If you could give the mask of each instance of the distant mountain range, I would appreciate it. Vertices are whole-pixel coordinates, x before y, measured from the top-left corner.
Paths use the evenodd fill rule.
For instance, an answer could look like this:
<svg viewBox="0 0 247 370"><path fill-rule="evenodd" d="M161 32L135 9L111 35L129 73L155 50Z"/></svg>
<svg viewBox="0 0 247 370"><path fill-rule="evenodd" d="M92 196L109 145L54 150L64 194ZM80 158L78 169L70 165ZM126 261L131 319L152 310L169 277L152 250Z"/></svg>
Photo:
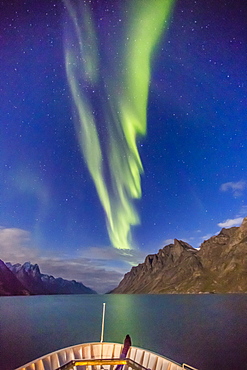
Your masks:
<svg viewBox="0 0 247 370"><path fill-rule="evenodd" d="M234 227L227 229L223 228L219 234L203 242L199 250L195 249L187 243L180 240L174 240L174 244L170 244L159 250L157 254L147 256L144 263L132 268L124 277L117 288L110 293L122 293L126 294L135 293L139 294L182 293L240 293L247 292L247 216L240 227Z"/></svg>
<svg viewBox="0 0 247 370"><path fill-rule="evenodd" d="M116 288L109 293L136 294L188 293L247 293L247 216L240 227L234 227L227 229L223 228L219 234L203 242L200 249L195 249L184 241L175 239L173 244L167 245L156 254L148 255L143 263L131 269ZM13 295L62 294L92 294L96 292L80 283L42 274L37 264L33 265L29 262L14 265L0 261L0 296Z"/></svg>
<svg viewBox="0 0 247 370"><path fill-rule="evenodd" d="M96 292L80 283L74 280L70 281L60 278L55 278L52 276L46 275L41 273L38 265L27 262L22 265L18 264L5 263L0 259L0 296L23 295L39 295L62 294L94 294Z"/></svg>

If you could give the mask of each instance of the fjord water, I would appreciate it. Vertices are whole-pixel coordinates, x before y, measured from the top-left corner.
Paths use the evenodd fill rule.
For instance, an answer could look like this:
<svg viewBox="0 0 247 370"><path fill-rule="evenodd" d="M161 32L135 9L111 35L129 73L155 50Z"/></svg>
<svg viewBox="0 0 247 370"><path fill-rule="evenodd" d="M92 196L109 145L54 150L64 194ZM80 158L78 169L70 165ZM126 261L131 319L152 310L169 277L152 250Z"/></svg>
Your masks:
<svg viewBox="0 0 247 370"><path fill-rule="evenodd" d="M247 295L210 295L72 295L17 297L0 297L0 370L11 370L25 363L52 351L68 346L85 342L100 341L102 303L106 301L105 333L104 340L111 342L122 342L126 334L130 334L134 346L145 348L163 355L181 363L185 362L201 370L217 369L234 370L245 368L247 361L246 341L247 337Z"/></svg>

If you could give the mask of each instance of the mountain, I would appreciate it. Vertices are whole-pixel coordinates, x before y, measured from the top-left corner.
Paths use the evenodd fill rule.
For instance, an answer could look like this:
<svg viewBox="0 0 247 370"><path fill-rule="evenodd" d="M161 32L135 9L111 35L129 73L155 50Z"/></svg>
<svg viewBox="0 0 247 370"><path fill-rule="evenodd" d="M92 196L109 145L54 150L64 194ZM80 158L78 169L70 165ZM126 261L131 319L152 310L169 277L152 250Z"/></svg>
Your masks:
<svg viewBox="0 0 247 370"><path fill-rule="evenodd" d="M26 289L16 277L8 268L2 260L0 260L0 296L24 295L30 295L29 291Z"/></svg>
<svg viewBox="0 0 247 370"><path fill-rule="evenodd" d="M240 293L247 292L247 216L240 227L234 227L227 229L223 228L219 234L203 242L199 250L180 240L174 240L174 244L170 244L159 250L157 254L147 256L144 263L132 268L124 277L117 288L110 293L123 293L127 294L134 293L142 294L179 293Z"/></svg>
<svg viewBox="0 0 247 370"><path fill-rule="evenodd" d="M41 273L38 265L34 263L34 265L29 262L25 262L23 265L19 264L15 264L7 263L6 264L2 263L5 267L2 275L6 277L10 274L21 286L33 295L60 294L92 294L96 293L96 292L80 283L74 280L70 281L60 278L55 278L52 276L46 275ZM2 281L0 275L0 286ZM2 294L0 290L0 295L6 295Z"/></svg>

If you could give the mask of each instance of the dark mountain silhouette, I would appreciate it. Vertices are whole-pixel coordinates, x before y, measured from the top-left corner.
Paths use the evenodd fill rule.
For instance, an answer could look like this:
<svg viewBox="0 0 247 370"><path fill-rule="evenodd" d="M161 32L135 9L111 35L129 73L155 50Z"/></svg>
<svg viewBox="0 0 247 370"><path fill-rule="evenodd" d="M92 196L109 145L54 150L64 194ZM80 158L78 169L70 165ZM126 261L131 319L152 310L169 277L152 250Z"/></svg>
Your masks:
<svg viewBox="0 0 247 370"><path fill-rule="evenodd" d="M46 275L41 273L38 265L34 263L34 265L29 262L25 262L23 265L19 264L4 263L4 262L0 260L0 295L17 295L30 294L34 295L59 294L93 294L97 292L74 280L70 281L60 278L55 278L52 276Z"/></svg>
<svg viewBox="0 0 247 370"><path fill-rule="evenodd" d="M8 268L2 260L0 260L0 296L22 295L30 295L30 293L22 284L16 277Z"/></svg>

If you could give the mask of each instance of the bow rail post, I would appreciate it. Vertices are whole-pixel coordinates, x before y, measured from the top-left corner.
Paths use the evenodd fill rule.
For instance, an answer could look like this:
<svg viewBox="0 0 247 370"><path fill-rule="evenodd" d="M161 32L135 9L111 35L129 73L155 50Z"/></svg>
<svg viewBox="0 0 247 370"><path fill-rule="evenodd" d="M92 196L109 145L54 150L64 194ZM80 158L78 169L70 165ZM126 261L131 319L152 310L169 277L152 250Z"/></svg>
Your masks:
<svg viewBox="0 0 247 370"><path fill-rule="evenodd" d="M102 319L101 333L101 337L100 341L102 344L104 337L104 330L105 314L105 309L106 303L103 303Z"/></svg>

